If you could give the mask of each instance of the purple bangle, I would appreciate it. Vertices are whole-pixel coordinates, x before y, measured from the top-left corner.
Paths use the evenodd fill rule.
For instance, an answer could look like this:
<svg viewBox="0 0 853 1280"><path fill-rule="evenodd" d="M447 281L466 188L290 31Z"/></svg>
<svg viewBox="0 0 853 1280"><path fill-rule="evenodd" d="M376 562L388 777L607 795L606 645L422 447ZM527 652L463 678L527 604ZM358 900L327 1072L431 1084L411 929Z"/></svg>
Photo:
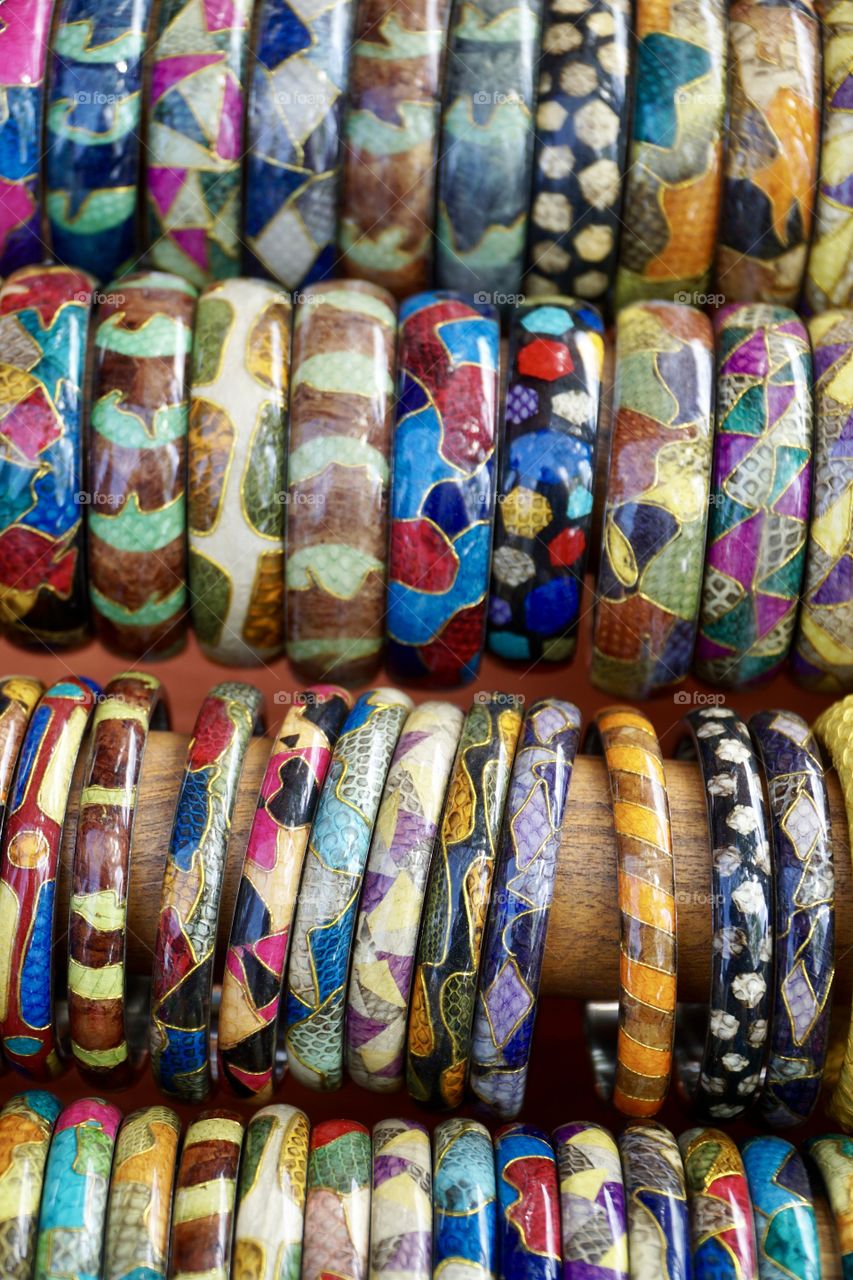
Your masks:
<svg viewBox="0 0 853 1280"><path fill-rule="evenodd" d="M629 1280L625 1192L619 1151L611 1134L604 1128L588 1122L577 1122L562 1125L552 1133L558 1168L563 1265L563 1280Z"/></svg>

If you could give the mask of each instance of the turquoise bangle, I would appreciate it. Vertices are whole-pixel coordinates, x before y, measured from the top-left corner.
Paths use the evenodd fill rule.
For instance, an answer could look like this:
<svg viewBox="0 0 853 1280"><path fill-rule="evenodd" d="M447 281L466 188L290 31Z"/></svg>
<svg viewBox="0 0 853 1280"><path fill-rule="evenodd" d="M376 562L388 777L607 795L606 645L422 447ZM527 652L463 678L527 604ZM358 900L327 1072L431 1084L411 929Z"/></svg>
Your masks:
<svg viewBox="0 0 853 1280"><path fill-rule="evenodd" d="M817 1226L808 1176L802 1160L792 1144L777 1136L765 1135L747 1140L741 1148L752 1203L759 1257L759 1274L762 1280L773 1280L777 1276L792 1280L821 1280L822 1270Z"/></svg>

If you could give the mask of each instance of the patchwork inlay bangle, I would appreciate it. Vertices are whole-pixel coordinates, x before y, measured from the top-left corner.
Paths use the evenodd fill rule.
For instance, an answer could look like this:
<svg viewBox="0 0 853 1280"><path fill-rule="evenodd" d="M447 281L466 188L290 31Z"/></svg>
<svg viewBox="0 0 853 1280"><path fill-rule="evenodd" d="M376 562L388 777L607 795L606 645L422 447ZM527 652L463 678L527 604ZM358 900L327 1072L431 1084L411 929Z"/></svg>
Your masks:
<svg viewBox="0 0 853 1280"><path fill-rule="evenodd" d="M129 277L112 286L98 310L88 460L92 503L87 522L91 606L98 635L109 648L132 658L171 656L183 647L186 604L186 460L188 417L188 376L196 291L177 277L152 272Z"/></svg>
<svg viewBox="0 0 853 1280"><path fill-rule="evenodd" d="M762 1277L783 1276L796 1280L820 1280L822 1273L819 1239L808 1176L802 1160L794 1147L784 1139L772 1134L748 1139L741 1148L743 1162L747 1177L758 1246L759 1273Z"/></svg>
<svg viewBox="0 0 853 1280"><path fill-rule="evenodd" d="M631 1280L691 1280L691 1254L684 1168L677 1141L669 1130L655 1122L627 1126L618 1140L625 1186Z"/></svg>
<svg viewBox="0 0 853 1280"><path fill-rule="evenodd" d="M594 308L555 298L536 304L524 304L511 313L509 372L503 427L503 456L492 559L488 644L492 652L509 659L567 660L574 655L592 518L596 441L603 354L602 322Z"/></svg>
<svg viewBox="0 0 853 1280"><path fill-rule="evenodd" d="M289 362L291 307L286 294L262 281L228 280L209 286L199 300L193 344L189 422L188 491L189 584L194 631L207 657L231 665L253 665L276 658L284 648L284 524L285 416Z"/></svg>
<svg viewBox="0 0 853 1280"><path fill-rule="evenodd" d="M202 1275L208 1280L227 1280L231 1273L232 1244L237 1183L244 1133L243 1121L235 1113L225 1110L209 1110L202 1113L187 1129L181 1152L172 1214L169 1280L195 1280Z"/></svg>
<svg viewBox="0 0 853 1280"><path fill-rule="evenodd" d="M373 1148L369 1280L383 1280L386 1276L416 1280L432 1280L432 1160L429 1134L421 1125L411 1121L390 1119L375 1124L372 1139Z"/></svg>
<svg viewBox="0 0 853 1280"><path fill-rule="evenodd" d="M38 679L20 676L0 677L0 835L2 835L7 804L15 770L28 725L34 710L45 689Z"/></svg>
<svg viewBox="0 0 853 1280"><path fill-rule="evenodd" d="M803 1148L819 1171L835 1223L841 1264L841 1275L847 1280L853 1270L853 1140L849 1136L838 1134L828 1134L809 1139Z"/></svg>
<svg viewBox="0 0 853 1280"><path fill-rule="evenodd" d="M559 1280L562 1270L559 1200L556 1159L550 1140L543 1131L527 1124L511 1124L498 1129L494 1139L499 1238L500 1280Z"/></svg>
<svg viewBox="0 0 853 1280"><path fill-rule="evenodd" d="M426 884L448 780L464 720L461 711L447 702L426 702L416 707L407 717L388 773L367 862L354 939L346 1017L346 1064L349 1075L359 1084L376 1092L390 1092L402 1087L409 999Z"/></svg>
<svg viewBox="0 0 853 1280"><path fill-rule="evenodd" d="M701 678L714 685L736 688L773 676L784 662L792 639L804 569L810 494L812 421L810 348L805 328L794 313L784 308L758 305L723 307L715 316L717 343L717 411L706 561L695 669Z"/></svg>
<svg viewBox="0 0 853 1280"><path fill-rule="evenodd" d="M713 332L710 320L697 310L673 303L653 301L633 305L619 312L609 469L596 598L591 681L613 695L642 698L685 679L692 661L700 605L713 443Z"/></svg>
<svg viewBox="0 0 853 1280"><path fill-rule="evenodd" d="M281 1277L298 1277L301 1257L309 1140L309 1121L302 1111L288 1105L272 1105L255 1112L246 1130L238 1185L232 1275L255 1280L277 1280Z"/></svg>
<svg viewBox="0 0 853 1280"><path fill-rule="evenodd" d="M225 963L219 1012L217 1044L222 1078L237 1094L261 1100L271 1096L275 1084L278 1031L282 1007L282 985L290 933L311 825L337 738L352 701L346 692L333 686L315 686L296 696L281 725L270 752L248 838Z"/></svg>
<svg viewBox="0 0 853 1280"><path fill-rule="evenodd" d="M5 0L0 38L0 90L4 105L0 127L0 276L4 276L18 268L40 260L45 252L41 234L41 172L45 69L53 6L52 0Z"/></svg>
<svg viewBox="0 0 853 1280"><path fill-rule="evenodd" d="M625 1195L621 1162L616 1144L609 1132L595 1124L580 1122L561 1126L554 1131L553 1137L559 1177L563 1280L629 1280Z"/></svg>
<svg viewBox="0 0 853 1280"><path fill-rule="evenodd" d="M553 896L562 825L581 724L580 712L573 704L556 699L535 701L527 712L512 769L488 919L473 1026L469 1086L473 1094L506 1120L518 1114L523 1104L549 916Z"/></svg>
<svg viewBox="0 0 853 1280"><path fill-rule="evenodd" d="M3 1168L0 1172L0 1231L2 1235L0 1262L5 1280L31 1280L45 1165L52 1133L62 1106L52 1094L41 1091L30 1091L13 1096L0 1111L0 1148L3 1152Z"/></svg>
<svg viewBox="0 0 853 1280"><path fill-rule="evenodd" d="M733 1139L718 1128L694 1128L683 1133L678 1140L683 1160L688 1198L693 1271L694 1280L759 1280L758 1259L749 1190L741 1156Z"/></svg>
<svg viewBox="0 0 853 1280"><path fill-rule="evenodd" d="M111 1177L104 1255L103 1280L166 1280L173 1191L181 1132L181 1121L172 1110L160 1105L137 1110L124 1120L119 1131Z"/></svg>
<svg viewBox="0 0 853 1280"><path fill-rule="evenodd" d="M310 679L335 679L359 685L369 679L379 663L384 631L388 493L396 317L392 296L369 283L354 281L315 285L296 309L289 433L285 587L287 655L294 668Z"/></svg>
<svg viewBox="0 0 853 1280"><path fill-rule="evenodd" d="M83 491L83 396L93 284L89 276L58 265L22 268L0 286L0 412L3 440L0 476L3 505L0 514L0 620L8 637L25 644L43 643L51 647L79 644L89 630L85 580L83 515L87 496ZM0 180L0 228L7 203ZM0 32L0 48L9 32Z"/></svg>
<svg viewBox="0 0 853 1280"><path fill-rule="evenodd" d="M215 943L230 824L246 752L252 734L260 725L262 694L252 686L231 681L216 685L204 699L193 729L175 812L164 874L153 966L151 998L150 1050L153 1073L162 1091L190 1102L206 1098L210 1087L209 1037Z"/></svg>
<svg viewBox="0 0 853 1280"><path fill-rule="evenodd" d="M438 1277L448 1270L462 1272L472 1280L495 1280L497 1273L497 1195L493 1146L489 1130L473 1119L449 1118L437 1126L433 1136L433 1275Z"/></svg>
<svg viewBox="0 0 853 1280"><path fill-rule="evenodd" d="M49 687L32 715L19 756L3 831L0 870L0 931L6 942L0 950L0 1038L6 1061L34 1081L55 1077L61 1069L60 1046L54 1021L53 952L56 883L63 826L71 783L80 746L99 692L97 685L71 676Z"/></svg>
<svg viewBox="0 0 853 1280"><path fill-rule="evenodd" d="M340 1280L365 1280L368 1273L371 1185L371 1141L369 1131L360 1123L344 1120L330 1120L317 1125L311 1132L302 1256L301 1280L322 1280L331 1273Z"/></svg>
<svg viewBox="0 0 853 1280"><path fill-rule="evenodd" d="M286 1044L289 1069L300 1083L323 1090L339 1088L343 1078L344 1002L353 932L369 845L388 768L405 719L413 704L405 694L389 689L376 689L361 695L345 721L331 760L309 837L308 851L297 905L287 979Z"/></svg>
<svg viewBox="0 0 853 1280"><path fill-rule="evenodd" d="M387 617L387 669L400 681L454 684L476 677L483 645L495 495L495 462L499 358L499 325L494 311L446 294L428 292L409 299L401 308L398 346L397 415L393 452Z"/></svg>
<svg viewBox="0 0 853 1280"><path fill-rule="evenodd" d="M844 5L821 3L819 7L823 93L821 131L818 153L818 183L815 200L814 223L804 284L804 304L809 313L819 313L834 307L849 307L853 301L853 282L847 245L853 228L853 158L848 149L849 97L853 83L853 51L850 46L850 15Z"/></svg>

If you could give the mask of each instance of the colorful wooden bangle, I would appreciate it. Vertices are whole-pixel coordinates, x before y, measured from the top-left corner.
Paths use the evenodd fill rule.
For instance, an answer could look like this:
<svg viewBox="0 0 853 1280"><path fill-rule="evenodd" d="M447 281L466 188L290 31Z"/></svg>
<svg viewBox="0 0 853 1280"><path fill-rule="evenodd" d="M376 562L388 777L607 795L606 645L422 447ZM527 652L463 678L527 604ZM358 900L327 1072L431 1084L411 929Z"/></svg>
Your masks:
<svg viewBox="0 0 853 1280"><path fill-rule="evenodd" d="M228 1280L231 1274L232 1247L237 1181L245 1127L239 1116L227 1110L209 1110L202 1113L187 1129L180 1157L172 1214L169 1280Z"/></svg>
<svg viewBox="0 0 853 1280"><path fill-rule="evenodd" d="M171 1110L162 1106L150 1106L134 1112L123 1121L118 1135L111 1178L105 1242L103 1280L166 1280L172 1203L181 1127L180 1118Z"/></svg>
<svg viewBox="0 0 853 1280"><path fill-rule="evenodd" d="M810 495L812 419L811 398L811 354L806 330L794 313L782 307L758 306L726 306L716 313L717 357L717 415L706 562L695 670L702 679L719 686L738 688L774 675L786 658L792 638L804 569Z"/></svg>
<svg viewBox="0 0 853 1280"><path fill-rule="evenodd" d="M591 679L598 687L614 695L642 698L685 679L692 661L700 605L713 443L713 332L710 320L697 310L674 303L653 301L635 304L619 312L609 471L597 589Z"/></svg>
<svg viewBox="0 0 853 1280"><path fill-rule="evenodd" d="M9 676L0 678L0 836L3 830L7 804L15 770L30 719L37 704L44 691L44 687L39 680L28 677Z"/></svg>
<svg viewBox="0 0 853 1280"><path fill-rule="evenodd" d="M307 679L337 679L348 684L364 684L376 670L382 649L384 626L388 489L396 315L391 295L369 283L356 281L315 285L296 310L289 434L285 577L288 659Z"/></svg>
<svg viewBox="0 0 853 1280"><path fill-rule="evenodd" d="M366 1280L368 1272L371 1184L371 1143L369 1131L360 1123L344 1120L330 1120L317 1125L311 1132L302 1256L301 1280L322 1280L331 1274L342 1280Z"/></svg>
<svg viewBox="0 0 853 1280"><path fill-rule="evenodd" d="M52 1094L41 1091L29 1091L12 1097L0 1111L0 1149L3 1153L0 1174L0 1272L6 1280L31 1280L44 1172L51 1136L62 1106Z"/></svg>
<svg viewBox="0 0 853 1280"><path fill-rule="evenodd" d="M83 491L83 396L93 284L89 276L62 266L39 266L19 269L0 288L0 408L4 445L0 468L0 490L4 499L0 515L0 619L8 636L24 644L42 643L52 647L79 644L88 633L85 575L83 515L87 496ZM0 210L7 206L0 178Z"/></svg>
<svg viewBox="0 0 853 1280"><path fill-rule="evenodd" d="M272 1095L275 1083L279 1023L282 1010L282 983L302 868L313 818L338 736L352 702L347 692L332 686L315 686L296 696L283 721L271 749L247 843L225 964L220 1003L217 1042L222 1079L239 1095L262 1100Z"/></svg>
<svg viewBox="0 0 853 1280"><path fill-rule="evenodd" d="M390 1092L402 1087L408 1008L426 883L450 772L464 721L460 710L448 703L426 702L416 707L407 717L387 776L366 867L353 948L346 1018L346 1064L349 1075L359 1084L376 1092Z"/></svg>
<svg viewBox="0 0 853 1280"><path fill-rule="evenodd" d="M262 695L254 686L226 681L214 687L204 699L193 729L177 802L164 874L152 976L150 1042L152 1069L162 1091L188 1101L203 1101L210 1088L209 1036L215 944L229 830L247 746L260 721Z"/></svg>
<svg viewBox="0 0 853 1280"><path fill-rule="evenodd" d="M345 993L354 926L367 856L385 779L403 723L413 703L406 695L391 689L375 689L360 696L345 722L333 754L312 826L295 919L287 980L286 1045L289 1069L298 1081L313 1088L328 1090L340 1087L343 1073Z"/></svg>
<svg viewBox="0 0 853 1280"><path fill-rule="evenodd" d="M692 1251L693 1280L759 1280L758 1259L749 1190L742 1160L734 1140L718 1128L694 1128L683 1133L678 1140L683 1160L687 1190Z"/></svg>
<svg viewBox="0 0 853 1280"><path fill-rule="evenodd" d="M822 1273L817 1227L808 1177L803 1161L790 1143L778 1136L764 1135L747 1140L740 1149L747 1178L758 1247L759 1273L763 1280L783 1276L792 1280L820 1280Z"/></svg>
<svg viewBox="0 0 853 1280"><path fill-rule="evenodd" d="M411 298L401 307L398 347L397 417L393 453L387 618L387 667L399 681L456 684L476 677L483 644L495 494L495 463L500 329L494 311L442 293L426 293Z"/></svg>
<svg viewBox="0 0 853 1280"><path fill-rule="evenodd" d="M618 1140L625 1186L631 1280L691 1280L691 1255L684 1169L677 1141L668 1129L655 1122L627 1126Z"/></svg>
<svg viewBox="0 0 853 1280"><path fill-rule="evenodd" d="M282 1280L286 1277L298 1278L301 1260L310 1126L304 1112L288 1105L272 1105L255 1112L246 1128L237 1194L232 1275L250 1280Z"/></svg>
<svg viewBox="0 0 853 1280"><path fill-rule="evenodd" d="M497 1273L497 1194L493 1146L489 1131L477 1121L461 1118L449 1118L436 1127L433 1138L433 1276L440 1277L447 1273L467 1276L471 1280L495 1280Z"/></svg>
<svg viewBox="0 0 853 1280"><path fill-rule="evenodd" d="M0 37L0 88L4 104L0 129L0 276L40 260L45 252L41 236L41 171L44 98L43 88L53 5L52 0L6 0Z"/></svg>
<svg viewBox="0 0 853 1280"><path fill-rule="evenodd" d="M510 780L486 935L473 1025L469 1085L472 1093L505 1120L517 1116L523 1104L549 916L554 889L562 825L581 724L580 711L572 704L555 698L535 701L526 713Z"/></svg>
<svg viewBox="0 0 853 1280"><path fill-rule="evenodd" d="M547 1134L533 1126L515 1123L502 1127L496 1132L494 1140L498 1218L498 1237L499 1275L502 1280L559 1280L561 1272L561 1253L559 1195L555 1154Z"/></svg>
<svg viewBox="0 0 853 1280"><path fill-rule="evenodd" d="M815 6L820 22L823 82L822 127L818 154L819 172L815 202L814 225L804 285L804 303L810 313L819 313L834 307L849 307L853 301L853 287L847 243L853 229L853 161L849 153L847 136L849 115L847 103L853 84L853 52L850 47L851 21L845 6L829 0L821 0Z"/></svg>
<svg viewBox="0 0 853 1280"><path fill-rule="evenodd" d="M0 1039L6 1061L32 1080L48 1080L61 1072L60 1046L55 1025L52 953L59 854L66 808L79 749L99 692L97 685L72 676L49 687L31 718L17 764L2 839L2 860L0 864L0 932L7 943L0 949Z"/></svg>
<svg viewBox="0 0 853 1280"><path fill-rule="evenodd" d="M369 1280L395 1279L432 1280L432 1160L429 1134L421 1125L411 1121L389 1119L374 1125L372 1140L373 1148Z"/></svg>
<svg viewBox="0 0 853 1280"><path fill-rule="evenodd" d="M91 606L98 635L108 647L130 658L171 656L183 647L186 604L186 460L188 417L188 374L196 291L177 277L153 272L130 276L111 287L100 307L96 337L88 463L93 498L87 524Z"/></svg>
<svg viewBox="0 0 853 1280"><path fill-rule="evenodd" d="M625 1194L621 1162L616 1144L609 1132L595 1124L580 1122L560 1126L553 1134L559 1178L563 1280L629 1280Z"/></svg>
<svg viewBox="0 0 853 1280"><path fill-rule="evenodd" d="M592 517L595 452L603 353L602 322L594 308L554 298L539 304L525 304L511 312L510 373L503 420L503 465L500 479L492 563L488 637L489 649L506 659L566 661L574 655Z"/></svg>
<svg viewBox="0 0 853 1280"><path fill-rule="evenodd" d="M289 368L291 308L286 294L262 281L241 279L222 281L208 287L199 300L193 344L188 447L188 497L189 583L194 630L203 652L214 661L243 666L275 659L284 648L284 528L285 414Z"/></svg>
<svg viewBox="0 0 853 1280"><path fill-rule="evenodd" d="M853 1139L846 1135L836 1134L827 1134L807 1140L804 1150L818 1170L826 1193L835 1223L843 1280L848 1280L853 1272Z"/></svg>

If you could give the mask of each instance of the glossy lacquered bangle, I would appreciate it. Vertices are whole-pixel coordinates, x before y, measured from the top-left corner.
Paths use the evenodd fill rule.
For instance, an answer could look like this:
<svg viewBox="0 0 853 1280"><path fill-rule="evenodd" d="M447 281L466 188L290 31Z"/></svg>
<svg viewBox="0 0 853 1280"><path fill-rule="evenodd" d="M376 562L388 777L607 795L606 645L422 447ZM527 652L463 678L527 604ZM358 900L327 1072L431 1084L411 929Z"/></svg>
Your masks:
<svg viewBox="0 0 853 1280"><path fill-rule="evenodd" d="M162 1091L190 1102L204 1100L210 1087L209 1037L215 943L230 824L247 747L260 721L262 694L252 686L231 681L216 685L204 699L194 726L176 806L165 869L154 954L151 996L150 1053L154 1075Z"/></svg>
<svg viewBox="0 0 853 1280"><path fill-rule="evenodd" d="M115 1148L106 1223L103 1280L166 1280L173 1193L181 1131L180 1119L172 1110L162 1106L152 1106L135 1111L122 1122Z"/></svg>
<svg viewBox="0 0 853 1280"><path fill-rule="evenodd" d="M309 1157L301 1274L301 1280L321 1280L330 1273L342 1280L364 1280L368 1273L371 1185L371 1141L369 1131L360 1123L342 1120L331 1120L319 1124L312 1130Z"/></svg>
<svg viewBox="0 0 853 1280"><path fill-rule="evenodd" d="M53 7L52 0L11 0L4 11L0 43L0 89L4 102L3 118L0 127L0 188L4 192L0 218L0 276L4 276L18 268L40 260L44 252L41 231L42 208L41 171L45 68Z"/></svg>
<svg viewBox="0 0 853 1280"><path fill-rule="evenodd" d="M433 1276L437 1278L447 1273L463 1273L472 1280L495 1280L497 1273L497 1194L493 1145L488 1129L472 1119L450 1118L438 1125L433 1134Z"/></svg>
<svg viewBox="0 0 853 1280"><path fill-rule="evenodd" d="M629 1280L625 1193L619 1151L610 1133L597 1125L585 1122L565 1124L555 1130L553 1136L559 1178L563 1280Z"/></svg>
<svg viewBox="0 0 853 1280"><path fill-rule="evenodd" d="M631 1280L691 1280L691 1253L684 1169L678 1144L669 1130L654 1122L626 1127L618 1140L625 1186Z"/></svg>
<svg viewBox="0 0 853 1280"><path fill-rule="evenodd" d="M410 298L400 309L397 368L397 418L393 449L387 617L387 667L400 681L450 685L475 678L483 647L495 497L495 463L499 358L499 326L495 312L454 295L427 293Z"/></svg>
<svg viewBox="0 0 853 1280"><path fill-rule="evenodd" d="M853 55L850 48L850 16L843 5L820 3L819 9L822 61L823 98L820 143L818 151L818 182L815 199L814 224L804 285L804 304L810 314L825 312L832 307L848 307L853 301L853 286L847 245L851 232L853 213L851 186L853 182L853 161L848 148L848 110L846 99L853 74Z"/></svg>
<svg viewBox="0 0 853 1280"><path fill-rule="evenodd" d="M23 741L33 712L45 689L40 681L29 677L9 676L0 679L0 835L2 835L10 789Z"/></svg>
<svg viewBox="0 0 853 1280"><path fill-rule="evenodd" d="M199 1275L216 1280L226 1280L230 1276L237 1183L245 1125L235 1113L225 1110L204 1111L187 1129L180 1156L172 1214L169 1280L196 1280Z"/></svg>
<svg viewBox="0 0 853 1280"><path fill-rule="evenodd" d="M333 686L315 686L296 696L272 744L248 838L226 957L219 1012L217 1044L222 1078L237 1094L262 1100L271 1096L275 1083L278 1031L283 1003L282 982L302 869L312 821L337 738L351 704L348 693Z"/></svg>
<svg viewBox="0 0 853 1280"><path fill-rule="evenodd" d="M284 522L285 416L290 357L291 304L284 293L263 281L225 280L208 287L199 300L193 344L189 421L188 494L189 584L194 631L205 654L214 661L245 667L276 658L284 648Z"/></svg>
<svg viewBox="0 0 853 1280"><path fill-rule="evenodd" d="M804 1150L818 1170L826 1193L834 1220L841 1264L841 1275L846 1280L853 1270L853 1139L847 1135L827 1134L807 1140Z"/></svg>
<svg viewBox="0 0 853 1280"><path fill-rule="evenodd" d="M375 1124L372 1137L373 1146L369 1280L409 1277L413 1280L432 1280L432 1160L429 1134L422 1126L412 1121L389 1119Z"/></svg>
<svg viewBox="0 0 853 1280"><path fill-rule="evenodd" d="M408 1007L426 884L449 777L463 722L462 711L448 703L428 702L416 706L406 719L388 773L369 852L354 938L346 1017L346 1064L349 1075L359 1084L376 1092L389 1092L402 1087Z"/></svg>
<svg viewBox="0 0 853 1280"><path fill-rule="evenodd" d="M765 1135L748 1139L740 1149L747 1177L758 1247L759 1273L762 1277L778 1275L798 1280L821 1280L822 1272L819 1240L809 1180L803 1161L793 1146L781 1137Z"/></svg>
<svg viewBox="0 0 853 1280"><path fill-rule="evenodd" d="M295 317L289 430L285 576L287 654L292 665L309 679L362 684L375 672L381 653L384 627L388 494L396 315L391 295L367 282L355 281L319 284L306 293Z"/></svg>
<svg viewBox="0 0 853 1280"><path fill-rule="evenodd" d="M488 643L492 652L509 659L568 660L575 650L592 517L595 452L603 355L602 322L594 308L555 297L516 308L511 315L509 378L504 410L503 451L492 558Z"/></svg>
<svg viewBox="0 0 853 1280"><path fill-rule="evenodd" d="M811 355L806 329L793 312L782 307L733 305L716 312L717 362L717 414L705 570L695 668L699 677L717 686L739 688L773 676L784 662L792 639L804 569L810 496L812 432Z"/></svg>
<svg viewBox="0 0 853 1280"><path fill-rule="evenodd" d="M151 272L128 277L111 286L98 310L88 457L91 497L87 528L91 604L96 629L105 646L133 659L171 656L183 647L186 609L186 474L189 368L196 294L192 286L175 276Z"/></svg>
<svg viewBox="0 0 853 1280"><path fill-rule="evenodd" d="M493 886L473 1025L469 1085L472 1093L505 1120L518 1115L524 1099L542 965L567 796L581 725L580 711L572 704L554 698L535 702L527 711L513 764Z"/></svg>
<svg viewBox="0 0 853 1280"><path fill-rule="evenodd" d="M271 1105L255 1112L246 1129L237 1194L232 1274L259 1280L276 1280L283 1276L297 1278L301 1258L310 1125L304 1113L290 1105Z"/></svg>
<svg viewBox="0 0 853 1280"><path fill-rule="evenodd" d="M498 1253L500 1261L499 1274L501 1280L559 1280L561 1273L561 1252L559 1195L555 1154L548 1135L533 1126L515 1123L502 1127L495 1133L494 1144L498 1217Z"/></svg>
<svg viewBox="0 0 853 1280"><path fill-rule="evenodd" d="M31 1280L45 1165L54 1126L62 1106L52 1094L41 1091L30 1091L13 1096L0 1111L0 1148L3 1152L3 1168L0 1172L0 1231L3 1235L0 1250L0 1265L5 1280Z"/></svg>
<svg viewBox="0 0 853 1280"><path fill-rule="evenodd" d="M759 1280L758 1259L749 1190L741 1156L733 1139L721 1130L710 1128L696 1128L683 1132L678 1141L684 1165L688 1199L694 1280Z"/></svg>

